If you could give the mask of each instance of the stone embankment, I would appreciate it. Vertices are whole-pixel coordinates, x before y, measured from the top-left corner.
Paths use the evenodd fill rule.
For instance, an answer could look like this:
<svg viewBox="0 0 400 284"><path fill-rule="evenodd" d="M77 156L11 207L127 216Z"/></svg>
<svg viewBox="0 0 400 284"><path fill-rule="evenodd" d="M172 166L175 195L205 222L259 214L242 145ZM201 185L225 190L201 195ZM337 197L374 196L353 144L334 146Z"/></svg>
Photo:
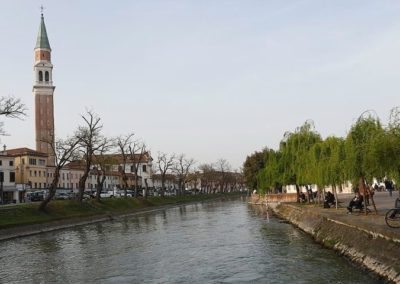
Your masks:
<svg viewBox="0 0 400 284"><path fill-rule="evenodd" d="M316 241L327 247L335 250L348 258L352 261L386 279L395 283L400 283L400 242L399 233L389 228L385 228L384 224L380 224L382 216L376 215L367 216L359 215L346 215L345 209L338 210L332 209L326 210L316 207L282 203L272 207L274 212L280 217L286 220L313 236ZM356 222L358 218L360 222Z"/></svg>

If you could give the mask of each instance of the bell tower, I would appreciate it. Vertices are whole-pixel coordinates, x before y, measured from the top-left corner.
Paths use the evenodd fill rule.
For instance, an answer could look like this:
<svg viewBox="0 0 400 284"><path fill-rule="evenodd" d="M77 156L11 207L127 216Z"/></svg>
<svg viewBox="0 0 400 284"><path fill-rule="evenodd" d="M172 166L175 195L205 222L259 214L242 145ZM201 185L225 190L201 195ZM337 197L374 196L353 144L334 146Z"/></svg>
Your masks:
<svg viewBox="0 0 400 284"><path fill-rule="evenodd" d="M36 45L34 51L35 56L34 71L34 78L33 93L35 100L35 121L36 143L36 150L40 152L47 153L49 156L47 163L49 165L55 165L54 154L54 113L53 94L56 86L53 86L52 75L53 66L51 62L51 51L44 20L43 9L41 15L41 20L37 37Z"/></svg>

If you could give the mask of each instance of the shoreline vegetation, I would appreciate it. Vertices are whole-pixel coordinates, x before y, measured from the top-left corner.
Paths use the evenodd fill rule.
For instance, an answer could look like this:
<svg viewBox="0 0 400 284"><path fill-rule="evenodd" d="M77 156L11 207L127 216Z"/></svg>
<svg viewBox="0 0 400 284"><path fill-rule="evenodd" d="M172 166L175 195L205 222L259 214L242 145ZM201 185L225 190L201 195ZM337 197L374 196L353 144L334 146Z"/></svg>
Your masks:
<svg viewBox="0 0 400 284"><path fill-rule="evenodd" d="M98 201L94 198L81 203L75 200L56 200L51 202L48 206L45 212L38 210L40 202L34 203L30 203L8 207L0 208L0 234L8 229L28 227L30 225L44 225L58 221L67 221L72 225L75 220L77 224L82 220L90 218L97 217L110 220L114 216L130 214L140 212L146 209L154 209L163 207L203 201L212 200L236 196L244 195L248 192L234 192L230 193L203 194L193 195L187 195L168 197L161 197L135 198L105 198Z"/></svg>

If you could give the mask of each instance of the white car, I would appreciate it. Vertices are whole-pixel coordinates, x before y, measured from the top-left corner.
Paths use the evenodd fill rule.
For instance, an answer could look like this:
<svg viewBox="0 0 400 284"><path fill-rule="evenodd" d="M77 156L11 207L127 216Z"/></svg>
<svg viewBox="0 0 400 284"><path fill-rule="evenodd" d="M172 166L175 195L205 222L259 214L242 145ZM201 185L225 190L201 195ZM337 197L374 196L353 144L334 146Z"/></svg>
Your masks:
<svg viewBox="0 0 400 284"><path fill-rule="evenodd" d="M115 197L115 195L113 191L103 191L100 193L100 197L103 198L111 198Z"/></svg>

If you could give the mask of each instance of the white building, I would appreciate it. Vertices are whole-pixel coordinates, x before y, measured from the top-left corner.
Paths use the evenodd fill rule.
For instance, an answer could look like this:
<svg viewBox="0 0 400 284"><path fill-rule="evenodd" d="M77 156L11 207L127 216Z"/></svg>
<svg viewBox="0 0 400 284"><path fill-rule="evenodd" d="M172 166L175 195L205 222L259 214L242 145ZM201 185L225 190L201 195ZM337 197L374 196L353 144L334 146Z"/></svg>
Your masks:
<svg viewBox="0 0 400 284"><path fill-rule="evenodd" d="M3 203L10 203L14 202L19 203L24 199L24 191L23 193L24 188L21 187L19 191L16 186L15 165L15 158L12 156L7 154L7 151L3 150L5 151L0 152L0 193L2 190L2 195L0 198Z"/></svg>

